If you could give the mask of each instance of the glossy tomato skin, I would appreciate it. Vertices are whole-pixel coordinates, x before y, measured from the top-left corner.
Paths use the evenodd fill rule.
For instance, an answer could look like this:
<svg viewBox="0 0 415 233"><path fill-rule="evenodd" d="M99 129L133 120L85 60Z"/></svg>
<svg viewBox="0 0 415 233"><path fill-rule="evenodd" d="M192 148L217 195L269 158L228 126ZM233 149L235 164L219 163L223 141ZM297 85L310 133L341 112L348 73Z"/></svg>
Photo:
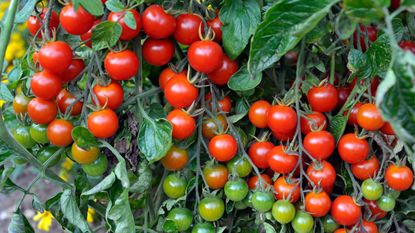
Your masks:
<svg viewBox="0 0 415 233"><path fill-rule="evenodd" d="M70 46L66 42L60 41L56 41L52 42L49 42L42 46L39 51L39 55L38 57L40 65L46 70L52 73L56 74L60 74L67 70L70 65L72 61L72 50Z"/></svg>
<svg viewBox="0 0 415 233"><path fill-rule="evenodd" d="M186 13L179 15L176 19L176 29L174 33L174 38L180 43L184 45L189 45L196 41L200 40L199 35L199 27L203 27L202 20L200 16L195 14L190 14Z"/></svg>
<svg viewBox="0 0 415 233"><path fill-rule="evenodd" d="M173 222L178 231L182 232L188 230L190 227L192 223L193 219L192 211L186 208L181 208L178 207L174 208L168 213L167 218Z"/></svg>
<svg viewBox="0 0 415 233"><path fill-rule="evenodd" d="M71 63L67 69L60 75L63 82L67 83L75 79L82 71L85 67L84 61L82 59L78 59L74 58L75 59L72 59Z"/></svg>
<svg viewBox="0 0 415 233"><path fill-rule="evenodd" d="M70 113L72 116L76 116L80 114L81 113L83 104L78 100L77 102L76 97L74 95L67 90L66 89L62 89L59 93L57 97L56 96L56 101L59 109L61 113L65 114L68 108L72 105L72 108ZM74 103L75 101L76 101L76 103Z"/></svg>
<svg viewBox="0 0 415 233"><path fill-rule="evenodd" d="M414 176L414 175L412 171L409 167L405 166L400 166L393 164L388 166L385 172L385 180L387 185L392 189L398 191L404 191L410 188L413 182Z"/></svg>
<svg viewBox="0 0 415 233"><path fill-rule="evenodd" d="M360 36L359 41L362 51L366 51L367 48L366 45L365 41L366 33L369 41L373 42L376 41L377 37L377 30L375 27L371 26L365 26L360 24L359 26ZM358 48L357 41L358 40L357 38L358 34L356 30L353 35L354 47L357 48Z"/></svg>
<svg viewBox="0 0 415 233"><path fill-rule="evenodd" d="M348 120L348 124L350 125L354 125L358 124L357 120L357 116L360 106L361 106L364 104L360 102L357 102L353 107L350 113ZM344 115L347 116L347 113L349 112L345 112Z"/></svg>
<svg viewBox="0 0 415 233"><path fill-rule="evenodd" d="M225 207L223 200L217 197L204 197L200 202L198 208L199 215L206 221L212 222L218 220L222 217L224 213Z"/></svg>
<svg viewBox="0 0 415 233"><path fill-rule="evenodd" d="M320 129L324 131L327 127L328 123L326 118L325 115L319 112L313 112L309 114L308 113L305 117L301 117L300 121L301 127L301 132L305 135L313 131L318 131L316 130Z"/></svg>
<svg viewBox="0 0 415 233"><path fill-rule="evenodd" d="M336 106L338 102L338 93L336 88L331 84L326 83L321 86L316 87L312 87L308 92L307 95L307 99L313 111L322 112L329 112L335 109Z"/></svg>
<svg viewBox="0 0 415 233"><path fill-rule="evenodd" d="M379 208L376 201L371 201L364 199L364 201L367 205L367 206L371 213L370 218L375 218L376 220L384 218L387 214L388 213L384 211Z"/></svg>
<svg viewBox="0 0 415 233"><path fill-rule="evenodd" d="M292 131L296 127L297 123L297 113L290 107L283 105L274 105L268 110L267 119L267 123L270 128L273 132L280 133L288 133Z"/></svg>
<svg viewBox="0 0 415 233"><path fill-rule="evenodd" d="M237 143L234 137L228 134L221 134L223 135L218 135L214 137L210 140L209 145L208 144L210 154L214 157L217 161L224 162L231 160L236 154L238 150L237 145Z"/></svg>
<svg viewBox="0 0 415 233"><path fill-rule="evenodd" d="M255 176L250 177L248 181L248 185L249 189L256 189L258 184L259 184L259 178L256 174ZM268 187L269 186L273 185L272 180L270 176L266 174L261 174L262 181L262 185L264 188L264 189Z"/></svg>
<svg viewBox="0 0 415 233"><path fill-rule="evenodd" d="M360 180L365 180L369 178L374 178L380 167L380 165L379 161L375 155L374 155L370 157L370 158L358 163L354 164L352 164L351 169L352 172L355 177Z"/></svg>
<svg viewBox="0 0 415 233"><path fill-rule="evenodd" d="M314 158L319 160L323 160L326 159L331 156L335 148L335 140L331 133L327 132L329 131L321 131L311 132L306 135L303 142L305 150Z"/></svg>
<svg viewBox="0 0 415 233"><path fill-rule="evenodd" d="M399 45L403 50L408 51L409 51L415 54L415 42L411 41L401 41L399 44Z"/></svg>
<svg viewBox="0 0 415 233"><path fill-rule="evenodd" d="M73 5L69 4L62 8L62 9L60 13L59 18L61 24L65 31L66 31L70 34L75 35L81 35L87 32L90 30L94 23L95 19L95 17L87 12L82 6L80 6L78 8L76 12L75 9Z"/></svg>
<svg viewBox="0 0 415 233"><path fill-rule="evenodd" d="M275 202L274 203L272 207L272 215L276 221L277 221L281 224L287 224L291 222L294 219L296 211L295 207L293 204L286 200L279 200Z"/></svg>
<svg viewBox="0 0 415 233"><path fill-rule="evenodd" d="M28 105L31 99L23 94L16 94L15 98L14 96L12 107L13 105L13 109L16 115L23 115L27 113L27 111Z"/></svg>
<svg viewBox="0 0 415 233"><path fill-rule="evenodd" d="M44 8L41 13L37 16L30 16L27 22L27 26L28 30L32 36L35 36L37 32L37 38L42 38L42 36L41 32L38 33L42 26L45 22L44 18L48 9ZM51 15L49 21L49 32L51 33L56 30L59 25L59 17L56 12L52 10Z"/></svg>
<svg viewBox="0 0 415 233"><path fill-rule="evenodd" d="M238 71L239 67L237 62L233 60L231 60L228 56L224 54L222 62L220 67L214 71L208 74L208 77L211 81L213 83L220 86L225 85L227 84L232 75Z"/></svg>
<svg viewBox="0 0 415 233"><path fill-rule="evenodd" d="M274 147L270 150L268 152L266 155L269 167L274 171L278 173L285 174L287 174L293 171L297 163L298 159L298 155L294 154L290 154L286 153L284 146L279 145Z"/></svg>
<svg viewBox="0 0 415 233"><path fill-rule="evenodd" d="M109 52L106 56L104 62L104 66L106 71L113 80L122 81L131 79L138 71L139 61L137 55L133 51L129 50L126 50L118 52Z"/></svg>
<svg viewBox="0 0 415 233"><path fill-rule="evenodd" d="M228 174L229 174L228 170L224 165L220 164L209 164L203 168L203 175L210 189L218 189L223 188L228 180Z"/></svg>
<svg viewBox="0 0 415 233"><path fill-rule="evenodd" d="M214 226L210 223L206 223L208 222L204 223L199 223L195 224L193 228L192 229L191 233L215 233L216 231Z"/></svg>
<svg viewBox="0 0 415 233"><path fill-rule="evenodd" d="M127 41L132 39L137 36L140 32L142 27L142 24L141 19L139 14L136 10L132 9L127 10L132 14L134 18L136 23L136 27L135 29L128 27L126 23L125 22L124 15L125 17L126 12L125 10L120 12L111 12L108 16L108 20L113 22L117 22L121 25L122 29L122 34L121 32L120 40L122 40Z"/></svg>
<svg viewBox="0 0 415 233"><path fill-rule="evenodd" d="M91 48L92 48L92 32L99 23L101 23L101 21L102 20L99 19L95 20L93 25L90 30L87 30L89 31L85 33L81 35L80 34L80 39L85 42L86 42L85 45Z"/></svg>
<svg viewBox="0 0 415 233"><path fill-rule="evenodd" d="M295 128L289 132L285 133L281 133L273 131L272 130L272 135L278 140L282 142L287 142L288 140L292 140L295 134Z"/></svg>
<svg viewBox="0 0 415 233"><path fill-rule="evenodd" d="M82 165L82 168L85 173L89 176L98 177L103 175L107 169L108 167L108 160L106 155L100 154L97 159L91 163Z"/></svg>
<svg viewBox="0 0 415 233"><path fill-rule="evenodd" d="M336 172L333 166L328 162L324 160L319 162L315 162L309 165L306 172L310 179L313 183L314 186L317 186L319 183L322 188L323 188L325 192L330 193L336 179Z"/></svg>
<svg viewBox="0 0 415 233"><path fill-rule="evenodd" d="M58 76L46 71L42 71L33 75L30 85L32 91L35 96L46 100L52 100L58 95L62 88L62 82L60 78Z"/></svg>
<svg viewBox="0 0 415 233"><path fill-rule="evenodd" d="M337 222L342 225L349 226L355 225L359 220L360 219L362 214L361 209L361 207L356 204L352 197L345 195L343 195L338 197L333 201L332 205L331 214L336 221Z"/></svg>
<svg viewBox="0 0 415 233"><path fill-rule="evenodd" d="M95 85L92 90L95 95L97 98L100 106L105 106L113 110L115 110L122 105L124 98L124 91L122 87L118 82L114 81L111 82L111 83L106 86L101 86L103 85L97 84ZM92 100L95 102L93 97Z"/></svg>
<svg viewBox="0 0 415 233"><path fill-rule="evenodd" d="M258 128L266 128L268 127L267 120L267 116L268 112L271 107L270 103L264 100L258 100L251 105L249 109L248 116L251 123Z"/></svg>
<svg viewBox="0 0 415 233"><path fill-rule="evenodd" d="M210 139L217 135L222 133L227 129L228 125L228 124L224 116L222 115L217 115L215 119L213 118L209 118L204 120L202 124L202 133L205 138Z"/></svg>
<svg viewBox="0 0 415 233"><path fill-rule="evenodd" d="M277 200L288 200L293 203L297 202L299 200L300 194L300 189L298 181L294 180L288 182L286 178L281 176L275 181L274 185L274 189L276 193L275 196Z"/></svg>
<svg viewBox="0 0 415 233"><path fill-rule="evenodd" d="M160 73L159 78L159 86L161 90L164 90L165 86L166 86L168 81L174 77L175 75L180 74L184 76L188 75L186 69L179 73L174 72L170 67L167 67Z"/></svg>
<svg viewBox="0 0 415 233"><path fill-rule="evenodd" d="M370 149L368 142L364 139L362 139L358 138L355 134L351 133L342 136L339 141L338 146L338 151L341 158L346 162L351 164L355 164L363 161L368 157Z"/></svg>
<svg viewBox="0 0 415 233"><path fill-rule="evenodd" d="M275 201L274 196L271 192L255 191L252 196L252 202L253 208L257 210L259 212L264 213L268 211L272 208L273 204Z"/></svg>
<svg viewBox="0 0 415 233"><path fill-rule="evenodd" d="M314 220L312 216L308 213L301 210L299 212L298 210L294 218L291 222L291 225L296 233L308 233L312 231L314 226Z"/></svg>
<svg viewBox="0 0 415 233"><path fill-rule="evenodd" d="M33 98L29 103L27 108L29 117L31 118L34 123L41 124L48 124L55 119L58 109L55 102L50 101L41 99L39 98Z"/></svg>
<svg viewBox="0 0 415 233"><path fill-rule="evenodd" d="M43 147L40 149L36 155L37 159L44 164L45 164L47 160L51 158L59 149L57 147L49 146L47 147ZM60 160L61 158L61 154L58 154L49 162L48 167L52 167L56 165Z"/></svg>
<svg viewBox="0 0 415 233"><path fill-rule="evenodd" d="M173 107L178 108L185 108L190 107L193 102L197 99L198 95L198 89L188 81L186 76L180 74L175 76L175 77L168 81L164 91L165 91L165 96L167 100Z"/></svg>
<svg viewBox="0 0 415 233"><path fill-rule="evenodd" d="M364 180L361 185L361 188L363 197L369 200L376 200L380 198L382 196L383 192L383 187L379 182L374 180L371 178Z"/></svg>
<svg viewBox="0 0 415 233"><path fill-rule="evenodd" d="M30 130L30 135L34 141L35 140L37 143L44 144L49 143L49 139L47 137L47 125L33 124L30 127L29 132Z"/></svg>
<svg viewBox="0 0 415 233"><path fill-rule="evenodd" d="M379 232L376 223L372 222L373 221L368 221L363 219L362 222L361 226L363 227L364 231L359 228L357 232L355 233L377 233ZM359 226L360 228L360 223Z"/></svg>
<svg viewBox="0 0 415 233"><path fill-rule="evenodd" d="M211 20L207 21L208 26L212 28L215 33L215 36L214 40L219 43L222 42L222 32L221 27L222 29L223 24L220 20L219 16L219 12L217 12L217 14L215 18Z"/></svg>
<svg viewBox="0 0 415 233"><path fill-rule="evenodd" d="M174 43L169 39L156 39L148 38L144 43L142 49L143 53L143 57L145 61L154 66L162 66L168 63L173 58L175 49Z"/></svg>
<svg viewBox="0 0 415 233"><path fill-rule="evenodd" d="M82 148L77 145L75 141L72 145L71 150L71 154L73 159L78 163L83 165L92 163L99 157L100 153L100 151L98 147Z"/></svg>
<svg viewBox="0 0 415 233"><path fill-rule="evenodd" d="M380 112L376 105L371 103L366 103L359 107L359 109L357 115L357 121L359 125L359 126L367 130L372 131L379 130L383 126L385 122L384 122Z"/></svg>
<svg viewBox="0 0 415 233"><path fill-rule="evenodd" d="M221 68L223 61L223 52L221 47L215 42L206 40L207 41L197 41L191 44L188 50L188 61L192 68L199 72L208 74L213 72Z"/></svg>
<svg viewBox="0 0 415 233"><path fill-rule="evenodd" d="M217 111L221 111L225 113L229 113L231 111L232 107L232 101L228 96L224 96L221 100L220 97L216 96L217 103L217 107L218 107ZM212 109L212 111L214 111L212 105L212 93L210 92L206 94L204 98L205 100Z"/></svg>
<svg viewBox="0 0 415 233"><path fill-rule="evenodd" d="M51 144L60 147L65 147L71 144L73 141L71 133L72 133L73 125L72 123L66 120L62 119L55 119L48 125L47 132L47 136Z"/></svg>
<svg viewBox="0 0 415 233"><path fill-rule="evenodd" d="M173 34L176 28L176 20L173 16L166 13L160 5L154 4L147 8L144 12L142 17L143 27L144 32L149 36L156 39L161 39L166 38Z"/></svg>
<svg viewBox="0 0 415 233"><path fill-rule="evenodd" d="M242 178L247 176L251 173L252 169L252 167L247 158L239 156L236 156L228 162L227 165L228 170Z"/></svg>
<svg viewBox="0 0 415 233"><path fill-rule="evenodd" d="M182 169L187 165L189 158L189 156L187 150L174 146L172 146L166 154L160 161L166 170L173 171L178 171Z"/></svg>
<svg viewBox="0 0 415 233"><path fill-rule="evenodd" d="M103 138L101 139L112 137L117 131L119 126L117 114L112 110L110 109L105 109L98 111L94 112L89 115L87 120L88 126L89 131L96 137L99 138Z"/></svg>
<svg viewBox="0 0 415 233"><path fill-rule="evenodd" d="M168 114L166 118L171 124L173 129L172 134L173 138L181 140L185 139L191 136L194 132L196 128L196 122L192 116L191 116L186 112L180 109L175 109Z"/></svg>
<svg viewBox="0 0 415 233"><path fill-rule="evenodd" d="M331 200L329 196L326 192L322 191L320 192L316 192L312 191L312 192L307 193L305 197L305 210L309 213L314 217L318 217L317 218L325 216L330 211L331 205Z"/></svg>
<svg viewBox="0 0 415 233"><path fill-rule="evenodd" d="M176 199L185 195L187 183L185 179L174 173L170 174L164 179L163 184L163 190L164 192L169 198Z"/></svg>
<svg viewBox="0 0 415 233"><path fill-rule="evenodd" d="M24 148L29 149L36 145L36 141L31 138L29 127L25 126L19 126L15 129L14 129L12 133L15 140L24 147Z"/></svg>
<svg viewBox="0 0 415 233"><path fill-rule="evenodd" d="M258 141L260 142L256 142L251 145L248 151L248 154L254 164L259 168L264 169L269 167L268 159L267 156L270 150L274 148L274 147L273 143L266 141Z"/></svg>
<svg viewBox="0 0 415 233"><path fill-rule="evenodd" d="M242 201L247 195L249 191L248 186L245 180L238 178L239 179L231 180L230 180L225 184L224 191L225 194L228 199L235 202Z"/></svg>

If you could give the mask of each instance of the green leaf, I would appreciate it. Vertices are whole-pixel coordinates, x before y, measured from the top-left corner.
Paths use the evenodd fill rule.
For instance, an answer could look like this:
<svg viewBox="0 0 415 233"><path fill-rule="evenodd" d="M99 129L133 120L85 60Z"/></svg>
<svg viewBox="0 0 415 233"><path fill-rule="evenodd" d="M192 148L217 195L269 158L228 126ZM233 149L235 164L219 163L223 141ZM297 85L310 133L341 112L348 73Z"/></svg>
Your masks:
<svg viewBox="0 0 415 233"><path fill-rule="evenodd" d="M11 218L11 222L8 227L8 233L34 233L34 231L32 227L24 215L20 213L20 209L18 212L14 213L13 214Z"/></svg>
<svg viewBox="0 0 415 233"><path fill-rule="evenodd" d="M87 149L91 147L98 146L99 146L99 144L96 138L91 134L89 130L84 127L80 126L76 126L72 131L72 136L77 145L82 148Z"/></svg>
<svg viewBox="0 0 415 233"><path fill-rule="evenodd" d="M263 223L263 224L265 232L266 233L276 233L276 231L274 227L270 224L266 222Z"/></svg>
<svg viewBox="0 0 415 233"><path fill-rule="evenodd" d="M126 11L124 18L124 21L126 25L130 28L134 30L137 28L137 24L133 14L131 11Z"/></svg>
<svg viewBox="0 0 415 233"><path fill-rule="evenodd" d="M112 186L115 181L116 177L113 171L110 174L103 179L99 183L89 190L86 191L81 194L84 195L89 196L103 191L108 189Z"/></svg>
<svg viewBox="0 0 415 233"><path fill-rule="evenodd" d="M235 114L228 117L228 120L232 122L233 123L235 123L242 119L248 112L249 110L249 106L246 99L244 98L238 99L235 106Z"/></svg>
<svg viewBox="0 0 415 233"><path fill-rule="evenodd" d="M13 96L10 91L7 87L6 85L2 84L0 84L0 100L3 100L9 102L13 101Z"/></svg>
<svg viewBox="0 0 415 233"><path fill-rule="evenodd" d="M236 91L245 91L253 89L260 84L260 83L262 79L262 73L260 72L255 75L251 75L254 73L249 73L246 65L243 65L237 72L233 74L228 82L228 87L233 90Z"/></svg>
<svg viewBox="0 0 415 233"><path fill-rule="evenodd" d="M16 13L15 23L19 24L22 23L26 22L28 18L29 18L33 11L35 7L37 0L28 0L22 9Z"/></svg>
<svg viewBox="0 0 415 233"><path fill-rule="evenodd" d="M376 41L370 46L365 54L367 55L367 64L369 65L371 72L371 76L377 75L384 76L388 69L391 61L391 56L392 50L390 45L389 38L387 34L385 34L379 37L378 37Z"/></svg>
<svg viewBox="0 0 415 233"><path fill-rule="evenodd" d="M314 86L317 86L321 81L316 76L312 75L307 75L305 79L301 82L301 89L304 94L307 94L310 89Z"/></svg>
<svg viewBox="0 0 415 233"><path fill-rule="evenodd" d="M343 11L342 10L336 19L335 24L335 30L340 39L344 40L350 38L356 29L357 23L357 22L351 20L349 16Z"/></svg>
<svg viewBox="0 0 415 233"><path fill-rule="evenodd" d="M121 182L123 187L125 188L129 188L130 184L128 176L128 173L126 167L126 163L124 159L123 160L119 160L117 165L116 166L114 171L116 176Z"/></svg>
<svg viewBox="0 0 415 233"><path fill-rule="evenodd" d="M75 197L70 189L65 189L60 198L60 204L62 212L65 218L72 224L77 227L83 232L92 232L86 220L85 216L82 215L76 201Z"/></svg>
<svg viewBox="0 0 415 233"><path fill-rule="evenodd" d="M364 67L365 67L367 60L367 59L366 55L361 52L360 50L352 49L349 51L348 58L348 62L347 67L352 73L356 73Z"/></svg>
<svg viewBox="0 0 415 233"><path fill-rule="evenodd" d="M251 36L252 36L256 29L261 19L261 13L259 4L257 0L225 0L223 5L220 11L220 19L223 23L222 29L223 35L223 44L227 55L232 59L234 59L240 55L247 45Z"/></svg>
<svg viewBox="0 0 415 233"><path fill-rule="evenodd" d="M128 189L125 189L115 200L113 205L109 210L106 217L111 220L114 221L115 227L114 233L115 232L116 233L135 232L135 225L133 215L130 206L128 195Z"/></svg>
<svg viewBox="0 0 415 233"><path fill-rule="evenodd" d="M276 62L287 52L296 46L301 39L316 26L323 17L327 14L330 9L338 0L280 0L267 10L264 20L258 27L253 37L251 45L248 65L248 69L251 74L256 74L266 69Z"/></svg>
<svg viewBox="0 0 415 233"><path fill-rule="evenodd" d="M106 8L112 12L120 12L124 10L125 9L125 5L119 0L108 0L105 2L105 6L108 7Z"/></svg>
<svg viewBox="0 0 415 233"><path fill-rule="evenodd" d="M131 192L142 193L148 190L151 186L152 177L152 173L150 168L146 162L142 161L140 164L140 166L138 172L138 178L131 186L130 190Z"/></svg>
<svg viewBox="0 0 415 233"><path fill-rule="evenodd" d="M116 22L109 21L106 21L102 22L96 26L92 33L92 45L94 50L100 50L113 47L118 41L122 31L122 28L120 24Z"/></svg>
<svg viewBox="0 0 415 233"><path fill-rule="evenodd" d="M7 78L7 79L9 83L8 86L12 85L13 84L18 81L21 77L23 73L23 71L20 65L17 66L16 66L8 73Z"/></svg>
<svg viewBox="0 0 415 233"><path fill-rule="evenodd" d="M13 155L13 151L11 150L7 147L6 147L5 143L0 140L0 164L12 155Z"/></svg>
<svg viewBox="0 0 415 233"><path fill-rule="evenodd" d="M87 11L91 14L95 16L100 16L104 14L104 8L103 4L101 0L79 0L80 3L85 9Z"/></svg>
<svg viewBox="0 0 415 233"><path fill-rule="evenodd" d="M351 18L364 23L366 24L377 20L382 18L384 16L383 9L381 8L388 7L390 3L390 0L344 0L343 2L344 8L346 12Z"/></svg>
<svg viewBox="0 0 415 233"><path fill-rule="evenodd" d="M162 158L167 152L170 148L172 144L172 126L168 121L164 119L160 119L154 120L150 118L145 117L140 127L139 135L138 139L138 144L139 148L149 162L150 163L156 162Z"/></svg>
<svg viewBox="0 0 415 233"><path fill-rule="evenodd" d="M343 134L344 131L346 126L347 120L347 116L339 115L332 117L329 122L331 122L330 123L328 127L328 131L332 134L336 141L337 142Z"/></svg>

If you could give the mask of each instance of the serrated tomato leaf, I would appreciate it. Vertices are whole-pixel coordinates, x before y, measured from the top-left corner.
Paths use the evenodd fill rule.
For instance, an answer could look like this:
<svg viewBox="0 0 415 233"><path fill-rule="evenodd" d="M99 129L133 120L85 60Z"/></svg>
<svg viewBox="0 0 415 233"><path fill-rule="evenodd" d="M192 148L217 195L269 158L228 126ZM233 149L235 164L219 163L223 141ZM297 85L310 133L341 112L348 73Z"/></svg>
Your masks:
<svg viewBox="0 0 415 233"><path fill-rule="evenodd" d="M167 120L163 119L156 119L156 120L146 117L143 121L140 127L139 135L138 139L138 144L139 148L144 155L147 160L151 163L155 162L161 159L167 152L170 148L172 144L172 126Z"/></svg>
<svg viewBox="0 0 415 233"><path fill-rule="evenodd" d="M93 49L97 51L103 49L110 48L115 45L118 41L120 37L122 30L121 25L116 22L106 21L101 23L100 23L93 29L92 36L92 45Z"/></svg>
<svg viewBox="0 0 415 233"><path fill-rule="evenodd" d="M70 189L65 189L60 198L60 206L63 214L66 219L72 224L77 227L83 232L92 232L87 222L86 221L86 217L82 215L77 203L75 197Z"/></svg>

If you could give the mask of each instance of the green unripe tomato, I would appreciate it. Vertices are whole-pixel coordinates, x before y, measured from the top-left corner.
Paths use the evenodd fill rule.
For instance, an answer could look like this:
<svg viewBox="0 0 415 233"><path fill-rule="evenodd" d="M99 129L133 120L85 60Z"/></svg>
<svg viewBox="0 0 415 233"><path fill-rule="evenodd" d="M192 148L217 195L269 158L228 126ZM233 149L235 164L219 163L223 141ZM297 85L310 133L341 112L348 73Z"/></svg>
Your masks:
<svg viewBox="0 0 415 233"><path fill-rule="evenodd" d="M230 173L235 172L237 173L239 177L244 177L248 176L251 172L252 171L252 167L248 160L245 158L237 156L234 157L234 158L230 160L227 164L227 167Z"/></svg>
<svg viewBox="0 0 415 233"><path fill-rule="evenodd" d="M252 202L253 208L262 213L269 211L272 207L274 202L275 202L274 196L272 193L268 192L265 192L257 191L253 193L252 198Z"/></svg>
<svg viewBox="0 0 415 233"><path fill-rule="evenodd" d="M50 146L49 147L45 147L41 148L37 154L37 159L43 164L45 164L47 160L53 156L59 149L58 147ZM50 162L48 167L52 167L56 165L61 159L62 155L60 154L58 155L56 155L51 162Z"/></svg>
<svg viewBox="0 0 415 233"><path fill-rule="evenodd" d="M331 215L328 215L322 220L323 224L324 232L329 233L331 233L335 231L339 226L335 220L333 219Z"/></svg>
<svg viewBox="0 0 415 233"><path fill-rule="evenodd" d="M383 192L383 187L380 183L375 181L372 179L367 179L365 180L364 180L361 186L362 190L363 197L364 197L368 200L376 200L380 198L382 196Z"/></svg>
<svg viewBox="0 0 415 233"><path fill-rule="evenodd" d="M49 143L49 139L47 137L47 125L33 124L32 124L29 130L31 135L32 139L38 143L43 144Z"/></svg>
<svg viewBox="0 0 415 233"><path fill-rule="evenodd" d="M193 218L192 212L188 209L186 208L174 208L168 213L167 218L175 223L175 225L179 231L185 231L190 228L191 224L192 224Z"/></svg>
<svg viewBox="0 0 415 233"><path fill-rule="evenodd" d="M199 214L205 221L209 221L210 222L219 220L223 215L225 210L225 206L223 200L217 197L204 197L199 203L198 210Z"/></svg>
<svg viewBox="0 0 415 233"><path fill-rule="evenodd" d="M98 177L104 174L108 167L108 160L106 155L100 154L97 159L91 163L82 165L82 168L87 175L94 177Z"/></svg>
<svg viewBox="0 0 415 233"><path fill-rule="evenodd" d="M236 202L238 201L242 201L247 195L249 191L248 185L247 184L245 180L239 178L235 180L229 180L225 185L224 190L225 194L228 199Z"/></svg>
<svg viewBox="0 0 415 233"><path fill-rule="evenodd" d="M19 142L24 148L29 149L36 145L36 143L32 138L30 135L29 128L30 127L24 126L18 126L13 132L13 136L17 142Z"/></svg>
<svg viewBox="0 0 415 233"><path fill-rule="evenodd" d="M242 201L234 202L234 207L239 210L242 210L247 208L248 207L246 203L245 203L243 199Z"/></svg>
<svg viewBox="0 0 415 233"><path fill-rule="evenodd" d="M215 233L216 231L214 226L210 223L209 223L205 222L207 223L199 223L194 226L191 232L192 233Z"/></svg>
<svg viewBox="0 0 415 233"><path fill-rule="evenodd" d="M173 174L170 174L164 179L163 184L163 190L164 192L169 198L176 199L185 195L187 184L186 180L176 174L172 173Z"/></svg>
<svg viewBox="0 0 415 233"><path fill-rule="evenodd" d="M377 204L380 209L386 212L389 212L393 210L396 204L396 200L388 195L383 195L377 200Z"/></svg>
<svg viewBox="0 0 415 233"><path fill-rule="evenodd" d="M291 224L293 228L296 233L308 233L312 231L313 229L314 224L314 220L312 216L308 213L303 211L298 211L295 216L293 220L292 219Z"/></svg>
<svg viewBox="0 0 415 233"><path fill-rule="evenodd" d="M292 203L287 200L279 200L275 202L272 207L272 215L276 221L277 221L282 224L286 224L290 222L294 219L296 211L295 207Z"/></svg>

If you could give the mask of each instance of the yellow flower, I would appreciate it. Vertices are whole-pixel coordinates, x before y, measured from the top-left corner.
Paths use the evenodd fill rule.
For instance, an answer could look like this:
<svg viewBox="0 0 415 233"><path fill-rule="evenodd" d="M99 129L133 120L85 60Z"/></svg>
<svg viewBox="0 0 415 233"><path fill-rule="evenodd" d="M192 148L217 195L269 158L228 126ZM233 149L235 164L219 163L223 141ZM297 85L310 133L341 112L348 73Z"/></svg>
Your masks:
<svg viewBox="0 0 415 233"><path fill-rule="evenodd" d="M49 232L52 225L52 221L53 217L52 213L49 211L46 210L42 213L38 211L37 212L37 213L33 218L34 221L39 221L38 225L37 226L38 229Z"/></svg>
<svg viewBox="0 0 415 233"><path fill-rule="evenodd" d="M62 168L63 168L68 171L72 169L74 163L71 159L67 158L65 158L65 160L62 164Z"/></svg>
<svg viewBox="0 0 415 233"><path fill-rule="evenodd" d="M89 207L88 206L87 217L87 222L92 223L94 220L95 210L93 208Z"/></svg>

